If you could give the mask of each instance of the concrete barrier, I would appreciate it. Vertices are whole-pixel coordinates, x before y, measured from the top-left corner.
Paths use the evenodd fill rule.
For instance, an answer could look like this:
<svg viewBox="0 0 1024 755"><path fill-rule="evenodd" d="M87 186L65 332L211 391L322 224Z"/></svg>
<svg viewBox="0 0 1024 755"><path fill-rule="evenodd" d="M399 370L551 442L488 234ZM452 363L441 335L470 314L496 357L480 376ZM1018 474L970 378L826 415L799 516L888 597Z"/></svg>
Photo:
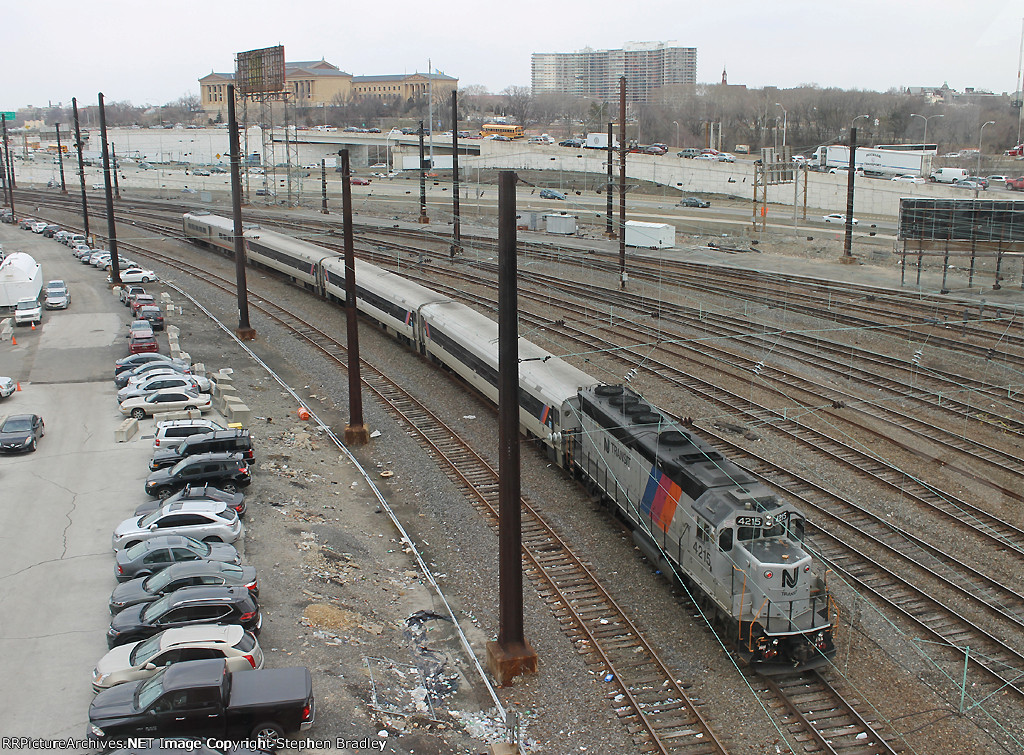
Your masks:
<svg viewBox="0 0 1024 755"><path fill-rule="evenodd" d="M214 407L223 414L226 414L227 408L232 405L242 404L242 401L236 393L222 394L213 398Z"/></svg>
<svg viewBox="0 0 1024 755"><path fill-rule="evenodd" d="M111 290L114 297L120 299L120 295L122 290L122 286L114 286Z"/></svg>
<svg viewBox="0 0 1024 755"><path fill-rule="evenodd" d="M206 371L205 364L201 363L195 363L192 367L193 374L199 377L206 377Z"/></svg>
<svg viewBox="0 0 1024 755"><path fill-rule="evenodd" d="M0 321L0 342L8 340L12 337L13 331L13 326L11 318L6 318Z"/></svg>
<svg viewBox="0 0 1024 755"><path fill-rule="evenodd" d="M171 299L170 294L166 292L162 292L160 295L160 300L165 303L170 303Z"/></svg>
<svg viewBox="0 0 1024 755"><path fill-rule="evenodd" d="M230 424L239 424L244 427L248 426L251 420L251 409L246 405L239 402L229 404L225 413L226 418Z"/></svg>
<svg viewBox="0 0 1024 755"><path fill-rule="evenodd" d="M189 353L182 351L181 350L178 357L182 360L187 363L191 363L191 357Z"/></svg>
<svg viewBox="0 0 1024 755"><path fill-rule="evenodd" d="M197 419L201 418L202 414L200 410L181 410L154 414L152 419L156 422L185 419Z"/></svg>
<svg viewBox="0 0 1024 755"><path fill-rule="evenodd" d="M180 334L180 329L176 326L171 325L166 327L166 331L169 337L174 336L172 337L178 338Z"/></svg>
<svg viewBox="0 0 1024 755"><path fill-rule="evenodd" d="M139 430L139 421L134 418L126 418L115 431L115 442L125 442L132 438Z"/></svg>

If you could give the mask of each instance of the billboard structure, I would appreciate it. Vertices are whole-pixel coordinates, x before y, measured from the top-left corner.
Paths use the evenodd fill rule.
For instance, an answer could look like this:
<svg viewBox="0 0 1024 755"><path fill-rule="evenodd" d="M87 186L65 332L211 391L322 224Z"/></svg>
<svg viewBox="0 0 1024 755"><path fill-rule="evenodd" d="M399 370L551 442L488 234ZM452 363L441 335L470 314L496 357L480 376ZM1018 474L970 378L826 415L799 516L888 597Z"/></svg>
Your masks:
<svg viewBox="0 0 1024 755"><path fill-rule="evenodd" d="M996 199L957 199L901 198L897 231L897 238L903 242L902 263L905 277L906 255L911 254L918 256L918 282L920 282L922 261L925 256L944 256L943 292L947 292L945 284L949 256L971 256L968 286L972 285L977 259L994 259L996 280L993 288L1000 289L1001 269L1004 258L1024 256L1024 201Z"/></svg>
<svg viewBox="0 0 1024 755"><path fill-rule="evenodd" d="M254 95L280 93L285 90L285 68L284 47L280 46L263 48L237 53L236 58L235 87L241 97L245 97Z"/></svg>
<svg viewBox="0 0 1024 755"><path fill-rule="evenodd" d="M287 85L284 47L280 45L236 53L235 87L242 104L246 156L251 154L248 142L249 102L256 104L257 122L261 126L262 142L262 161L266 168L259 193L268 203L277 204L278 189L287 189L287 202L290 207L298 200L293 195L292 173L291 166L298 163L297 145L288 142L289 100L290 92ZM285 135L285 148L284 163L287 167L284 180L277 177L277 167L281 161L275 153L274 128L275 102L280 102L278 115L283 115ZM247 201L249 194L249 171L245 172L245 190Z"/></svg>

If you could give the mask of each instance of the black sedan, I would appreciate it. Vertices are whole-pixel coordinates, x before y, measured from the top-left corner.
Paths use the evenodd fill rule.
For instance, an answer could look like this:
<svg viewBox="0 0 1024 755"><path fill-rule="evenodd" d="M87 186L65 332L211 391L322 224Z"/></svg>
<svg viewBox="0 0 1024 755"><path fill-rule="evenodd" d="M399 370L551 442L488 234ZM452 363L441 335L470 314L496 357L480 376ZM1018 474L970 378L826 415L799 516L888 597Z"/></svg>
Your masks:
<svg viewBox="0 0 1024 755"><path fill-rule="evenodd" d="M184 587L195 586L213 586L246 587L254 596L258 596L258 587L255 567L241 566L222 562L201 560L173 564L151 576L138 578L119 584L112 592L109 603L110 614L115 614L133 605L152 602L165 595Z"/></svg>
<svg viewBox="0 0 1024 755"><path fill-rule="evenodd" d="M134 512L134 516L143 516L157 510L167 504L179 501L221 501L235 510L239 517L245 516L245 494L240 492L229 493L211 485L198 485L187 485L181 490L165 499L153 499L140 504Z"/></svg>
<svg viewBox="0 0 1024 755"><path fill-rule="evenodd" d="M113 616L106 636L109 648L148 638L166 629L201 624L239 624L246 630L258 636L263 621L256 600L245 587L212 587L195 586L182 588L151 603L138 604L127 608Z"/></svg>
<svg viewBox="0 0 1024 755"><path fill-rule="evenodd" d="M45 433L45 425L43 419L39 416L34 414L10 415L0 426L0 452L7 453L36 450L38 441Z"/></svg>
<svg viewBox="0 0 1024 755"><path fill-rule="evenodd" d="M148 539L129 548L115 551L115 575L118 582L123 582L139 577L151 575L173 564L185 561L208 560L220 561L238 565L241 560L237 551L232 545L218 542L206 543L189 537L177 535L164 535Z"/></svg>
<svg viewBox="0 0 1024 755"><path fill-rule="evenodd" d="M694 197L683 197L679 203L679 206L687 207L706 208L710 207L710 203L711 202Z"/></svg>

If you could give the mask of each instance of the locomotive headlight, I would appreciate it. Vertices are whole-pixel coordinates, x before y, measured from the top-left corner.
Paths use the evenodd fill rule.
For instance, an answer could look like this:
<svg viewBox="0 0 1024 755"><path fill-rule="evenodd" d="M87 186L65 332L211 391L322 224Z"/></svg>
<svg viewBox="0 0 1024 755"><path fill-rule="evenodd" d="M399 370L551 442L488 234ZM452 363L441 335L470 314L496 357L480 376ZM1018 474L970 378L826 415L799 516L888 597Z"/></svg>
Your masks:
<svg viewBox="0 0 1024 755"><path fill-rule="evenodd" d="M764 577L770 580L773 576L773 572L767 569L764 573Z"/></svg>
<svg viewBox="0 0 1024 755"><path fill-rule="evenodd" d="M809 564L806 564L804 568L805 573L810 571L810 567L811 568Z"/></svg>

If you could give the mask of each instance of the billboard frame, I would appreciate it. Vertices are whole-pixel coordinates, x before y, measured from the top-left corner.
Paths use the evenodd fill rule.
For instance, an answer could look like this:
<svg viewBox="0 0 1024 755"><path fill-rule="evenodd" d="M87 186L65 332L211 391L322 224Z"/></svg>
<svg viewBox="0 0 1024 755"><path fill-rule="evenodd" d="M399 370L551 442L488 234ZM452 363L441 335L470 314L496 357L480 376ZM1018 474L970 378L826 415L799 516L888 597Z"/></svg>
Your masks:
<svg viewBox="0 0 1024 755"><path fill-rule="evenodd" d="M274 94L284 92L286 87L284 45L277 46L257 49L236 53L235 58L235 89L241 97L265 94Z"/></svg>

